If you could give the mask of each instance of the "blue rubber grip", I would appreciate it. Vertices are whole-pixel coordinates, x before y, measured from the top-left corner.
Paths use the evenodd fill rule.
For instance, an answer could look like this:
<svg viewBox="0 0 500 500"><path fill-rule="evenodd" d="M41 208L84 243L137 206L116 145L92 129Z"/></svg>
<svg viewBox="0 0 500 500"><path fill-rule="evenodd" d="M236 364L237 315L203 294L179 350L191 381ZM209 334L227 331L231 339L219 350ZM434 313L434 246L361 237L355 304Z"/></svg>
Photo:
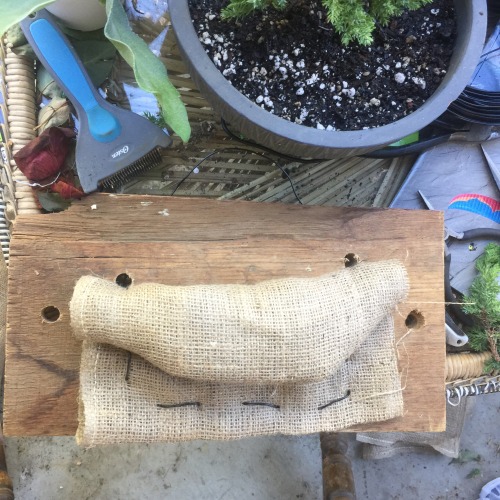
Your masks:
<svg viewBox="0 0 500 500"><path fill-rule="evenodd" d="M94 94L95 90L90 85L79 63L61 35L46 19L37 19L29 27L32 36L41 53L45 59L55 78L64 90L68 92L80 106L82 110L86 114L90 133L98 142L111 142L120 135L121 128L119 123L114 116L100 105Z"/></svg>

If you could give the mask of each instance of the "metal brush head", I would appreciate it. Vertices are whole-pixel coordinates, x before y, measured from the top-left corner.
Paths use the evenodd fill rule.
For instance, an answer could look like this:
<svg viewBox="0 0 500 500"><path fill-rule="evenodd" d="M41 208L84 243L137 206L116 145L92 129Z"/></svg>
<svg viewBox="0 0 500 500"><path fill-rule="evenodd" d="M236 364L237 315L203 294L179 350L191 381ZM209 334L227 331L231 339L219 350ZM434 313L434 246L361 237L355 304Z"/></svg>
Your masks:
<svg viewBox="0 0 500 500"><path fill-rule="evenodd" d="M156 148L151 151L134 162L130 165L100 181L98 185L100 191L114 191L135 176L145 171L155 167L161 164L162 158L160 153L161 149L160 148Z"/></svg>
<svg viewBox="0 0 500 500"><path fill-rule="evenodd" d="M82 127L77 137L76 160L76 165L80 182L85 192L91 192L99 189L109 191L114 190L135 175L160 164L162 160L161 151L171 145L172 139L161 129L143 117L129 111L104 103L100 104L107 109L109 113L113 115L120 126L120 135L109 142L100 142L94 139L86 129L86 123L82 120Z"/></svg>

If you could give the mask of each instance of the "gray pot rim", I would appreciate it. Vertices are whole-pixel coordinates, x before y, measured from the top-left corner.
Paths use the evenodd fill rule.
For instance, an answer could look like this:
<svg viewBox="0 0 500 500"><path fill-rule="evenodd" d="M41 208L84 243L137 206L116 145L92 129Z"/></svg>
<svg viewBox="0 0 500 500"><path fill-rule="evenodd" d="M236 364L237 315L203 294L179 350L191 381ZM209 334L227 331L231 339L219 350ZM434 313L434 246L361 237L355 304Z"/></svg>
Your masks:
<svg viewBox="0 0 500 500"><path fill-rule="evenodd" d="M421 129L432 122L445 112L451 102L457 98L469 82L481 55L486 34L487 22L487 0L454 0L457 16L457 41L447 74L438 88L422 106L409 115L392 123L377 128L353 131L333 131L319 130L289 122L266 111L247 98L231 85L211 61L201 44L192 23L187 0L169 0L170 16L182 56L187 63L192 78L214 109L231 124L232 128L258 143L276 150L300 157L329 158L365 153L395 142Z"/></svg>

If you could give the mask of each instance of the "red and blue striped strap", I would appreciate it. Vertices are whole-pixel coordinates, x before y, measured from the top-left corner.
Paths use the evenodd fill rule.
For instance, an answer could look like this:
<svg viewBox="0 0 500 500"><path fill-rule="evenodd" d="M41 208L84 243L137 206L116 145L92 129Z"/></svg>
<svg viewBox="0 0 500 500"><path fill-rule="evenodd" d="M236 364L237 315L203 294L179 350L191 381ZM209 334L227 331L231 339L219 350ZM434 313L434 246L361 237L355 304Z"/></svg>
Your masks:
<svg viewBox="0 0 500 500"><path fill-rule="evenodd" d="M461 194L454 197L451 201L448 208L451 209L456 209L468 211L485 217L497 223L500 223L500 201L494 199L489 197L477 194Z"/></svg>

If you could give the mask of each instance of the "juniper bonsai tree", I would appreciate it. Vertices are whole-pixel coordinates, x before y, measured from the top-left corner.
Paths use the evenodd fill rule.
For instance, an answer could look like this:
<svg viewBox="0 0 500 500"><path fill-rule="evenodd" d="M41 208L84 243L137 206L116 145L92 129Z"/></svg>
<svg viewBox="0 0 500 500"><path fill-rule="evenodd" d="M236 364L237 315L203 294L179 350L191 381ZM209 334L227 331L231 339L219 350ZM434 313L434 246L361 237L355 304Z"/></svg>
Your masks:
<svg viewBox="0 0 500 500"><path fill-rule="evenodd" d="M414 10L432 2L434 0L321 0L328 13L328 20L333 25L334 29L341 37L342 42L345 46L352 41L356 41L363 45L370 45L373 40L372 33L377 22L384 26L393 17L401 14L405 9ZM241 18L256 10L260 10L270 7L280 10L293 7L297 0L230 0L229 4L222 12L222 17L226 19L233 18Z"/></svg>

